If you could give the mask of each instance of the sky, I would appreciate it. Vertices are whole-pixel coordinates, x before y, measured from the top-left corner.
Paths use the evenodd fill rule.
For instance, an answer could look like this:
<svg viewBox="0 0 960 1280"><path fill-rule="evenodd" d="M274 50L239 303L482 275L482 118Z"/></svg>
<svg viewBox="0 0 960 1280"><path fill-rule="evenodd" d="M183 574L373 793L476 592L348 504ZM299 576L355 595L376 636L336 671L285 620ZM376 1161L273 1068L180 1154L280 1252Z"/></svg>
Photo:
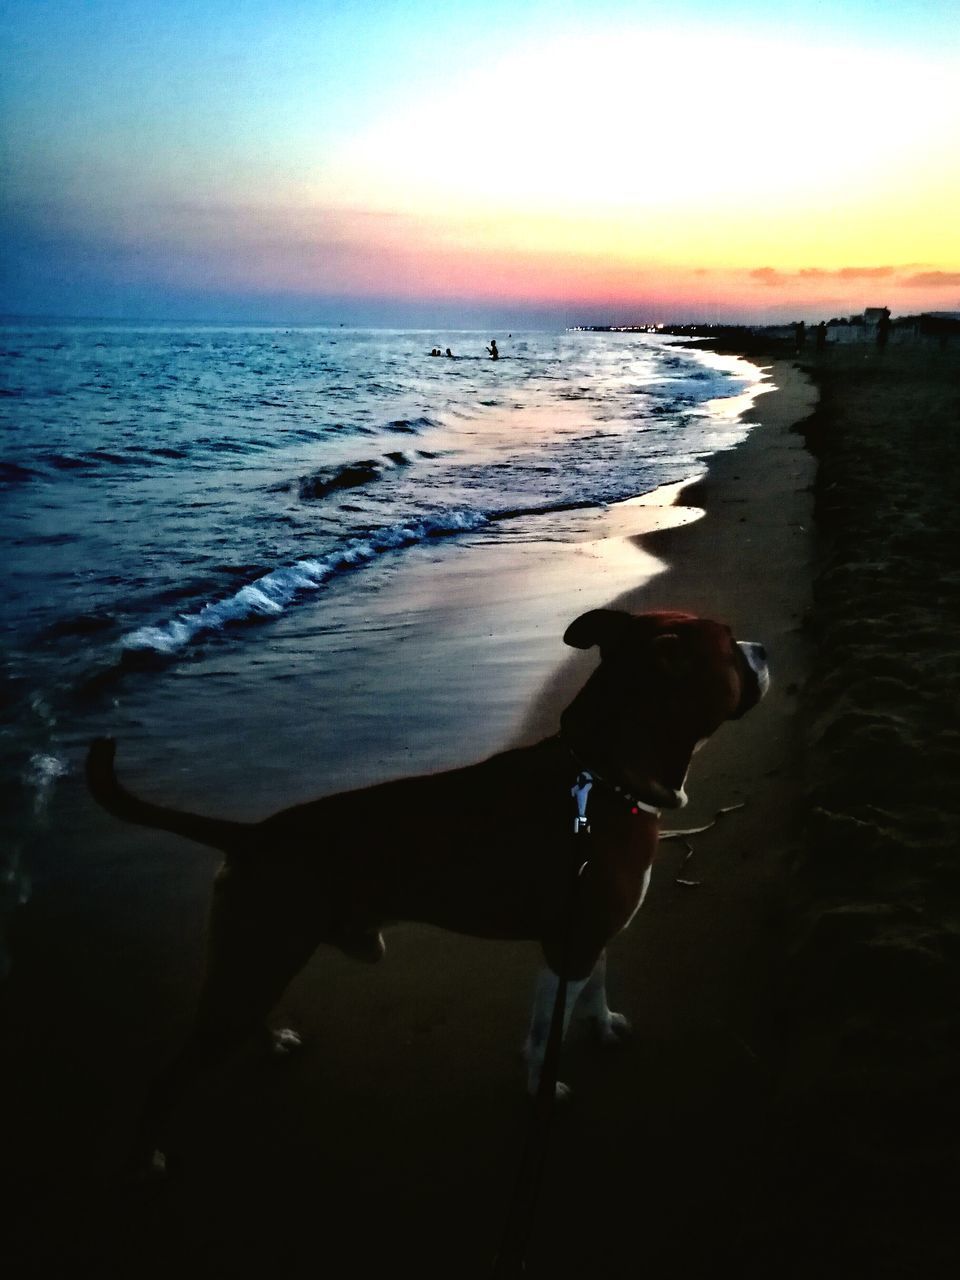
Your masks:
<svg viewBox="0 0 960 1280"><path fill-rule="evenodd" d="M792 7L766 0L622 0L430 3L389 0L0 0L0 311L6 314L336 323L512 324L815 320L887 304L895 314L960 309L960 11L957 0L809 0Z"/></svg>

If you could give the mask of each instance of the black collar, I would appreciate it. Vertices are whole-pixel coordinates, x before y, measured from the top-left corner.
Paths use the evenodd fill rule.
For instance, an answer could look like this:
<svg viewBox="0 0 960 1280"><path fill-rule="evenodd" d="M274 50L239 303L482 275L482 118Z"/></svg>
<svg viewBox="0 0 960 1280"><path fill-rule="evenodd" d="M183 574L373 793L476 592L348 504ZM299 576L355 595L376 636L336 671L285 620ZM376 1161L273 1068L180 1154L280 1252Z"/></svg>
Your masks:
<svg viewBox="0 0 960 1280"><path fill-rule="evenodd" d="M577 767L579 774L584 776L591 782L599 785L605 789L612 792L630 805L635 813L639 811L647 813L659 819L661 815L661 809L649 801L638 796L623 786L615 783L598 772L591 766L586 765L569 745L563 743ZM562 737L558 735L562 743Z"/></svg>

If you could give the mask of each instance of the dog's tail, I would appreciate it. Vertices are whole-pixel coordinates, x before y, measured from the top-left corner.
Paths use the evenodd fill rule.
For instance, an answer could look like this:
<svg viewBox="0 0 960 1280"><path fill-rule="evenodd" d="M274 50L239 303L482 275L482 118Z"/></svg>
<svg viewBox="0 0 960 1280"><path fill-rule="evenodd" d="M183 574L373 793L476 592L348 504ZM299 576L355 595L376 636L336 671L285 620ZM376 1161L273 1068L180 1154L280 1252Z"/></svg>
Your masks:
<svg viewBox="0 0 960 1280"><path fill-rule="evenodd" d="M186 838L228 853L242 848L251 830L248 824L206 817L147 802L136 797L117 780L113 765L116 749L114 739L98 738L91 743L86 762L86 777L90 793L106 810L124 821L172 832Z"/></svg>

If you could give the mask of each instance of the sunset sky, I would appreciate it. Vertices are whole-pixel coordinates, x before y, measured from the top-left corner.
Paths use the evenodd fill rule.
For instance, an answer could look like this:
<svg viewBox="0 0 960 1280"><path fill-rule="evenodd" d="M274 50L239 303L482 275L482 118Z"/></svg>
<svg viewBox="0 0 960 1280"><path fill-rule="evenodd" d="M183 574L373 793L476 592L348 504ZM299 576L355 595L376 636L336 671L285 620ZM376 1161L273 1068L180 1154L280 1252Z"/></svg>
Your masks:
<svg viewBox="0 0 960 1280"><path fill-rule="evenodd" d="M792 6L757 0L424 3L308 0L0 0L0 164L0 310L6 313L120 317L386 323L560 322L816 319L888 304L895 313L960 309L960 12L956 0L811 0Z"/></svg>

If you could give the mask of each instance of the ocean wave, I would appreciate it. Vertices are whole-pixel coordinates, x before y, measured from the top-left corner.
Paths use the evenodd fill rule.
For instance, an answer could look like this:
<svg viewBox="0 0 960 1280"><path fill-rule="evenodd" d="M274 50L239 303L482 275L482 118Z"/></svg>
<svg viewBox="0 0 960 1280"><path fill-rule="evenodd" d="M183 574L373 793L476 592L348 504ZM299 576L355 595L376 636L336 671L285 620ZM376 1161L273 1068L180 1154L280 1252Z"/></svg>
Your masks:
<svg viewBox="0 0 960 1280"><path fill-rule="evenodd" d="M170 446L160 446L156 447L130 447L129 452L138 455L145 455L174 460L186 459L188 455L187 449Z"/></svg>
<svg viewBox="0 0 960 1280"><path fill-rule="evenodd" d="M163 461L181 461L188 457L187 450L170 446L130 446L122 451L116 451L96 449L77 454L58 452L41 454L35 459L40 465L58 471L85 471L92 472L105 467L154 466L161 465ZM34 472L36 476L43 472Z"/></svg>
<svg viewBox="0 0 960 1280"><path fill-rule="evenodd" d="M559 514L572 511L597 509L604 506L606 502L599 500L592 500L580 501L573 500L540 504L536 505L505 508L490 513L489 518L490 522L497 522L536 515Z"/></svg>
<svg viewBox="0 0 960 1280"><path fill-rule="evenodd" d="M331 468L322 468L300 478L297 485L299 498L306 501L316 500L334 492L365 485L382 478L384 471L411 465L411 460L403 450L397 450L384 454L382 460L372 459L362 459ZM288 487L281 484L280 488Z"/></svg>
<svg viewBox="0 0 960 1280"><path fill-rule="evenodd" d="M66 454L55 453L42 456L40 460L58 470L70 470L88 468L93 464L87 459Z"/></svg>
<svg viewBox="0 0 960 1280"><path fill-rule="evenodd" d="M126 453L119 453L106 450L96 449L87 452L82 457L95 463L100 462L115 465L129 465L139 460Z"/></svg>
<svg viewBox="0 0 960 1280"><path fill-rule="evenodd" d="M164 623L140 628L121 639L123 663L140 666L176 656L195 641L235 626L252 624L277 618L298 600L319 590L332 578L344 572L359 569L375 561L382 554L439 539L476 531L489 525L525 517L601 508L605 501L578 501L538 503L484 511L467 508L435 513L376 528L361 536L354 536L326 555L270 570L223 599L205 604L191 613L182 613Z"/></svg>
<svg viewBox="0 0 960 1280"><path fill-rule="evenodd" d="M55 640L93 635L108 630L116 624L116 618L108 611L93 613L80 613L62 618L48 625L43 631L40 638L44 640Z"/></svg>
<svg viewBox="0 0 960 1280"><path fill-rule="evenodd" d="M220 632L229 627L277 618L298 599L319 589L334 576L369 563L385 552L397 550L433 539L451 536L483 527L489 520L485 513L462 508L417 518L372 530L365 536L352 538L325 556L274 569L222 600L208 603L192 613L183 613L165 623L140 628L121 640L122 653L129 659L173 656L204 635Z"/></svg>
<svg viewBox="0 0 960 1280"><path fill-rule="evenodd" d="M21 483L35 478L40 474L33 469L14 462L0 461L0 484L7 485Z"/></svg>
<svg viewBox="0 0 960 1280"><path fill-rule="evenodd" d="M401 418L389 421L386 425L386 430L410 434L415 434L422 430L441 425L437 420L427 415L421 416L409 419Z"/></svg>
<svg viewBox="0 0 960 1280"><path fill-rule="evenodd" d="M239 455L243 455L262 451L269 446L263 441L240 441L220 439L209 437L198 437L195 443L206 451L214 453L221 453Z"/></svg>
<svg viewBox="0 0 960 1280"><path fill-rule="evenodd" d="M536 339L534 358L496 365L476 354L469 363L410 361L407 335L340 340L327 354L322 378L316 366L314 337L228 337L203 344L212 354L169 356L173 340L117 333L108 339L118 358L103 362L84 335L79 366L71 351L45 371L25 371L29 434L7 457L14 470L0 473L0 490L17 519L19 574L43 565L50 536L76 540L69 554L88 567L93 591L78 609L72 580L55 583L41 622L26 623L52 665L73 641L116 663L118 641L128 653L175 653L197 636L276 616L338 573L370 563L383 551L490 524L611 503L679 477L685 460L716 444L690 412L717 389L736 390L730 372L706 370L706 356L666 351L654 341ZM57 501L110 506L110 520L65 520L71 534L50 535L33 493L57 484ZM451 506L470 508L469 522L442 528L412 518ZM65 413L53 406L37 408L42 390L52 384L68 388L74 400ZM112 611L115 621L100 631L88 617ZM233 551L244 563L228 575L221 561ZM553 431L549 415L563 400L568 402ZM284 498L264 501L265 487ZM475 340L452 338L453 349ZM523 415L507 423L513 405Z"/></svg>
<svg viewBox="0 0 960 1280"><path fill-rule="evenodd" d="M307 501L319 499L333 492L356 487L378 480L382 475L382 466L375 461L368 459L345 464L331 469L325 468L301 477L298 483L298 494L301 499Z"/></svg>

